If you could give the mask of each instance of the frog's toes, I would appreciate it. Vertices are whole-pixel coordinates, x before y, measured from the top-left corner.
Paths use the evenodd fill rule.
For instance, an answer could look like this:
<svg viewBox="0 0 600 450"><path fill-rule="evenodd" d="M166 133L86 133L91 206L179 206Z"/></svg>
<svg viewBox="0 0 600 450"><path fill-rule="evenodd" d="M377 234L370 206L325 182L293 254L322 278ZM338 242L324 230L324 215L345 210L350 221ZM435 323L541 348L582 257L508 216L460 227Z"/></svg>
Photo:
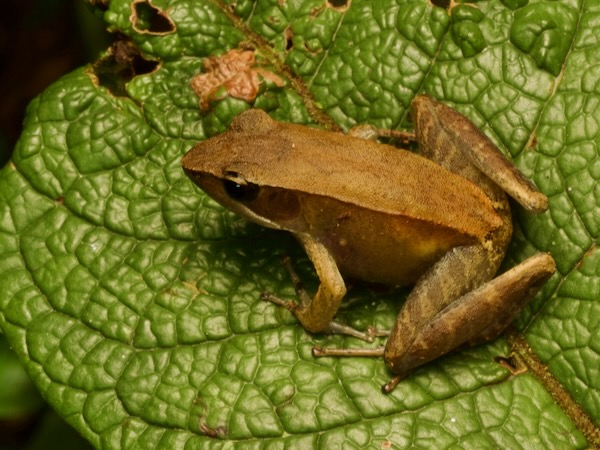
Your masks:
<svg viewBox="0 0 600 450"><path fill-rule="evenodd" d="M327 329L323 330L324 333L333 334L338 334L350 336L360 339L367 342L374 342L375 338L382 336L386 336L390 333L376 329L372 326L369 326L366 331L361 331L354 328L348 325L340 323L336 321L332 321L328 326Z"/></svg>
<svg viewBox="0 0 600 450"><path fill-rule="evenodd" d="M391 331L387 330L382 330L378 329L371 325L366 329L365 334L370 337L370 342L373 342L376 337L388 337Z"/></svg>
<svg viewBox="0 0 600 450"><path fill-rule="evenodd" d="M384 384L381 389L384 394L388 394L392 392L400 381L407 375L396 375L389 380L388 383Z"/></svg>
<svg viewBox="0 0 600 450"><path fill-rule="evenodd" d="M267 301L276 304L285 308L292 312L296 312L300 306L293 301L283 299L269 292L263 292L260 296L261 300Z"/></svg>

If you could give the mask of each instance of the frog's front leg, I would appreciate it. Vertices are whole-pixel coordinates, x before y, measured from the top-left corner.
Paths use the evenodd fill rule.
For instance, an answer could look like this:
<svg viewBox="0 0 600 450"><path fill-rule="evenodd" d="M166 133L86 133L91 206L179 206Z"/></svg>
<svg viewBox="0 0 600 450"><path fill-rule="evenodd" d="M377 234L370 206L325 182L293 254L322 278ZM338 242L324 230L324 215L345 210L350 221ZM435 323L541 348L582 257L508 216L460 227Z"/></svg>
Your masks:
<svg viewBox="0 0 600 450"><path fill-rule="evenodd" d="M307 235L296 232L295 237L299 240L314 266L321 283L312 301L305 290L301 287L300 281L290 265L286 266L291 276L296 291L300 299L300 304L293 302L282 300L272 294L263 294L262 298L285 307L293 312L304 328L308 331L315 333L346 334L371 342L376 334L373 330L362 332L333 320L346 293L346 286L333 257L324 245Z"/></svg>
<svg viewBox="0 0 600 450"><path fill-rule="evenodd" d="M495 271L494 264L489 265L489 253L480 246L458 247L441 259L418 281L399 315L385 347L384 357L387 365L398 376L385 388L391 390L397 382L419 366L435 359L462 345L476 345L496 338L508 325L555 271L555 263L551 256L544 253L533 256L494 279L487 281Z"/></svg>

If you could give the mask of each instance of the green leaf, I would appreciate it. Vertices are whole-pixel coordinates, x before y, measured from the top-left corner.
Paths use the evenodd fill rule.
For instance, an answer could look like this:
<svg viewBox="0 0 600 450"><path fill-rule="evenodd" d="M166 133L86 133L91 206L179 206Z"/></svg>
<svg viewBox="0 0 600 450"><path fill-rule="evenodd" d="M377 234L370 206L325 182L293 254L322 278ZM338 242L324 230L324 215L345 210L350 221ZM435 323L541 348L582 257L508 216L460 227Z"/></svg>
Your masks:
<svg viewBox="0 0 600 450"><path fill-rule="evenodd" d="M97 448L533 448L584 448L600 444L600 351L598 333L600 316L599 199L600 92L599 1L480 1L447 11L424 0L355 1L342 5L321 1L273 1L114 0L103 2L106 26L131 40L95 64L64 76L31 103L12 161L0 173L0 327L46 400ZM230 121L252 103L216 89L204 111L190 83L211 56L220 56L234 49L255 49L259 68L286 81L283 88L271 79L260 84L254 104L281 120L345 129L362 122L385 128L410 129L407 109L415 93L427 92L471 117L550 198L550 210L537 217L515 208L515 234L505 264L506 269L536 252L551 251L559 270L519 318L514 331L488 345L457 352L420 368L387 396L379 391L390 375L381 359L312 358L312 346L373 347L356 339L307 334L288 311L260 300L263 290L294 299L294 288L279 260L289 254L309 291L318 285L311 265L291 237L255 226L224 210L196 188L181 170L180 157L197 142L224 130ZM356 285L339 319L358 328L390 328L407 291L380 292Z"/></svg>
<svg viewBox="0 0 600 450"><path fill-rule="evenodd" d="M516 11L511 29L511 40L517 48L529 54L540 67L549 71L552 75L558 76L571 46L577 24L577 11L569 5L557 3L541 3L528 5Z"/></svg>

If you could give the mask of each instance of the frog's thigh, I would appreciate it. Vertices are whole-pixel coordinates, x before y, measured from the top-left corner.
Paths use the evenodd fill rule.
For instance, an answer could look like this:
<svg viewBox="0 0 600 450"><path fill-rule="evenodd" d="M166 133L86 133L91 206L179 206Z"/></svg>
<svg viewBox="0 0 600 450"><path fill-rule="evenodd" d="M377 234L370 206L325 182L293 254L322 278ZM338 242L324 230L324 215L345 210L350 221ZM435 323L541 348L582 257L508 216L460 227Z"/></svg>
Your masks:
<svg viewBox="0 0 600 450"><path fill-rule="evenodd" d="M473 337L464 343L474 345L495 339L508 326L557 269L552 257L546 253L540 253L529 258L518 265L487 283L475 291L466 295L456 307L456 311L450 310L446 313L450 316L462 316L466 314L476 315L480 324L487 324L479 332L473 333ZM463 310L468 307L472 312Z"/></svg>
<svg viewBox="0 0 600 450"><path fill-rule="evenodd" d="M295 310L295 315L302 324L305 329L312 332L328 332L334 317L337 312L346 293L346 289L345 284L334 259L325 246L308 236L296 233L296 237L301 243L314 266L320 280L320 284L317 292L312 300L308 303L304 303Z"/></svg>
<svg viewBox="0 0 600 450"><path fill-rule="evenodd" d="M455 248L419 280L399 316L386 345L385 360L392 370L402 376L420 365L437 358L465 343L473 344L492 339L505 329L526 303L539 289L555 270L554 260L547 254L536 255L491 281L486 281L492 276L489 271L497 269L495 262L490 264L489 255L478 246Z"/></svg>

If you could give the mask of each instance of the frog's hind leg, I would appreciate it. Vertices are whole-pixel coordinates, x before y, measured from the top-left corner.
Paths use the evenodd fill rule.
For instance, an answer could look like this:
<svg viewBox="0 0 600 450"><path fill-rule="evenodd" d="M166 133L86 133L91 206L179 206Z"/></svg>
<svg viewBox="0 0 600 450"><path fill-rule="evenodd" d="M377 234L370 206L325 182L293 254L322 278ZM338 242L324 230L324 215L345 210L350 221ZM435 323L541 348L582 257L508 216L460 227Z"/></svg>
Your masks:
<svg viewBox="0 0 600 450"><path fill-rule="evenodd" d="M496 198L499 192L506 192L528 211L538 213L545 211L548 205L547 197L538 190L536 186L521 173L515 166L482 131L477 128L469 119L457 111L426 95L419 95L414 98L411 105L416 137L421 154L437 162L444 167L469 179L484 189L491 198Z"/></svg>
<svg viewBox="0 0 600 450"><path fill-rule="evenodd" d="M451 321L455 318L468 316L474 318L475 322L480 317L479 326L472 329L471 337L463 343L470 346L481 344L495 339L507 328L520 312L542 287L555 271L556 267L554 259L548 253L539 253L527 259L518 265L488 282L476 290L465 295L460 302L450 305L444 313ZM476 307L469 310L470 306Z"/></svg>
<svg viewBox="0 0 600 450"><path fill-rule="evenodd" d="M391 360L395 364L410 354L412 346L418 345L423 338L431 340L432 336L423 333L433 318L465 293L470 291L489 280L494 274L497 269L499 261L489 258L489 254L479 246L468 246L453 249L432 267L418 280L400 312L393 328L389 335L385 351L386 362ZM366 356L375 357L384 355L384 347L373 349L342 349L316 348L312 351L315 356ZM412 366L411 370L421 364L435 358L440 354ZM396 367L391 367L393 371L397 372Z"/></svg>
<svg viewBox="0 0 600 450"><path fill-rule="evenodd" d="M477 246L458 248L444 257L420 279L408 298L388 339L384 355L386 362L399 380L419 366L437 358L462 345L474 345L494 339L502 332L555 271L555 263L550 255L543 253L533 256L501 275L488 281L481 281L489 276L489 271L477 272L486 265L486 252Z"/></svg>
<svg viewBox="0 0 600 450"><path fill-rule="evenodd" d="M496 338L511 322L521 310L555 271L555 263L550 255L543 253L531 257L498 277L491 279L497 268L498 261L480 246L457 247L446 255L419 279L404 305L390 334L385 348L365 349L329 349L315 348L312 353L316 356L347 356L384 357L388 367L397 375L382 388L387 393L394 389L397 383L418 367L464 345L476 345Z"/></svg>

